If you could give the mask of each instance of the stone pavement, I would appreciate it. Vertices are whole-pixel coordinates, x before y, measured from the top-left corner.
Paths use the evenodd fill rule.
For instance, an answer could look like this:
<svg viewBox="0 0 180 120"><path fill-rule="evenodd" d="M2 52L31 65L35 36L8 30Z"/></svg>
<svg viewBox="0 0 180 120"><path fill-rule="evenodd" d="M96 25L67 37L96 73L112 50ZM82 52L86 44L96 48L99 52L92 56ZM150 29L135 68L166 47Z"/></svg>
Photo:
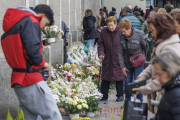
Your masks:
<svg viewBox="0 0 180 120"><path fill-rule="evenodd" d="M111 88L109 95L108 101L104 102L100 102L99 106L102 108L102 112L101 113L97 112L96 111L96 115L95 117L90 119L91 120L121 120L121 116L122 112L121 107L124 103L125 102L115 102L116 98L116 90L114 89L112 90ZM148 112L148 119L149 120L149 118L155 116L150 112ZM70 120L69 116L63 116L63 120ZM144 102L147 102L147 98L148 97L144 96ZM85 115L83 114L79 115L82 117L85 117ZM112 119L113 118L115 119Z"/></svg>

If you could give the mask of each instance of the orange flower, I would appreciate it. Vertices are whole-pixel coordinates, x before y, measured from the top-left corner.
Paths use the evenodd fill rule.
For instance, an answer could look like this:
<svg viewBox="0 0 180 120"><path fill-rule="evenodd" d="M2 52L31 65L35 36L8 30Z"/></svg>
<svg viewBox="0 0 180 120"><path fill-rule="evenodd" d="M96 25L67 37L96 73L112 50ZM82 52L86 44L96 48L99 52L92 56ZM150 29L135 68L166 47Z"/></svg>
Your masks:
<svg viewBox="0 0 180 120"><path fill-rule="evenodd" d="M73 90L69 91L73 94L74 94Z"/></svg>

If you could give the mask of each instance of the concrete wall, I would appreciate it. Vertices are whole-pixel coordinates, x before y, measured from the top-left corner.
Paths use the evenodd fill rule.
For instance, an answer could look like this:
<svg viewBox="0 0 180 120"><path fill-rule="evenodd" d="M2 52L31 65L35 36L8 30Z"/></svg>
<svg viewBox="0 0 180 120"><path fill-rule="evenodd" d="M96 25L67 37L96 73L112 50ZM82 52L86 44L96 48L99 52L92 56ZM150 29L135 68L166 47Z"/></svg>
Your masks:
<svg viewBox="0 0 180 120"><path fill-rule="evenodd" d="M112 7L115 7L116 9L116 10L118 17L121 10L121 8L125 6L126 4L130 4L133 8L136 6L141 7L141 8L145 13L146 7L146 0L142 1L138 0L103 0L103 7L106 6L108 11L108 12L112 11Z"/></svg>
<svg viewBox="0 0 180 120"><path fill-rule="evenodd" d="M8 108L13 117L16 116L16 113L18 105L18 100L15 94L13 89L11 87L11 78L10 80L11 74L11 68L10 68L5 60L4 55L2 51L1 44L0 47L0 67L1 65L0 74L0 120L5 120L7 114ZM2 27L3 18L6 11L9 7L14 8L15 8L20 5L25 5L25 0L17 0L16 2L12 2L12 0L1 0L0 9L1 7L0 16L0 35L2 35L4 33Z"/></svg>
<svg viewBox="0 0 180 120"><path fill-rule="evenodd" d="M62 20L64 20L67 24L69 28L70 26L70 0L61 0L62 6L61 4L62 10Z"/></svg>

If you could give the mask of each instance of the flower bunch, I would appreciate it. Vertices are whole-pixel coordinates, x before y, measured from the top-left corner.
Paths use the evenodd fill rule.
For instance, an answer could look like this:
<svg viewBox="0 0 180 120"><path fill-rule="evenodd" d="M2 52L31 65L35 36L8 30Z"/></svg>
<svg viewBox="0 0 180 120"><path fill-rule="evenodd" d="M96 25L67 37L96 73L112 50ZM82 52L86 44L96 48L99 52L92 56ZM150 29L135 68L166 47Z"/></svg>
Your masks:
<svg viewBox="0 0 180 120"><path fill-rule="evenodd" d="M70 114L78 114L82 112L82 111L87 109L90 107L87 105L87 101L82 99L79 99L79 98L75 96L74 99L70 98L66 98L66 101L62 102L61 107L63 107L65 110L70 112Z"/></svg>
<svg viewBox="0 0 180 120"><path fill-rule="evenodd" d="M52 25L54 26L46 27L45 30L42 30L42 39L51 38L61 38L61 35L64 34L62 30L58 30L58 27L56 25Z"/></svg>

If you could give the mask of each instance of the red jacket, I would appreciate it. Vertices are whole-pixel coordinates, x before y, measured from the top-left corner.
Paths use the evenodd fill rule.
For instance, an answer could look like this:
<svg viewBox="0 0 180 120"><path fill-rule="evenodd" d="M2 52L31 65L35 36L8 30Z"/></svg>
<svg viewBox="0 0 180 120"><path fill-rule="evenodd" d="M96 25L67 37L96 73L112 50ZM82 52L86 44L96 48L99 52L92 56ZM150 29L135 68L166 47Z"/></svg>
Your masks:
<svg viewBox="0 0 180 120"><path fill-rule="evenodd" d="M149 9L146 13L145 15L145 19L147 19L148 15L153 9Z"/></svg>
<svg viewBox="0 0 180 120"><path fill-rule="evenodd" d="M19 9L9 8L6 12L3 21L3 29L5 33L2 35L1 39L1 43L4 54L7 62L11 68L25 69L32 68L37 69L41 69L42 67L45 63L45 61L42 55L42 50L43 46L41 40L41 32L40 21L42 18L40 19L33 14L32 13L20 10ZM26 86L31 85L43 80L43 76L39 73L38 72L30 73L16 72L12 72L11 77L11 86L12 88L15 83L19 84L23 86Z"/></svg>

